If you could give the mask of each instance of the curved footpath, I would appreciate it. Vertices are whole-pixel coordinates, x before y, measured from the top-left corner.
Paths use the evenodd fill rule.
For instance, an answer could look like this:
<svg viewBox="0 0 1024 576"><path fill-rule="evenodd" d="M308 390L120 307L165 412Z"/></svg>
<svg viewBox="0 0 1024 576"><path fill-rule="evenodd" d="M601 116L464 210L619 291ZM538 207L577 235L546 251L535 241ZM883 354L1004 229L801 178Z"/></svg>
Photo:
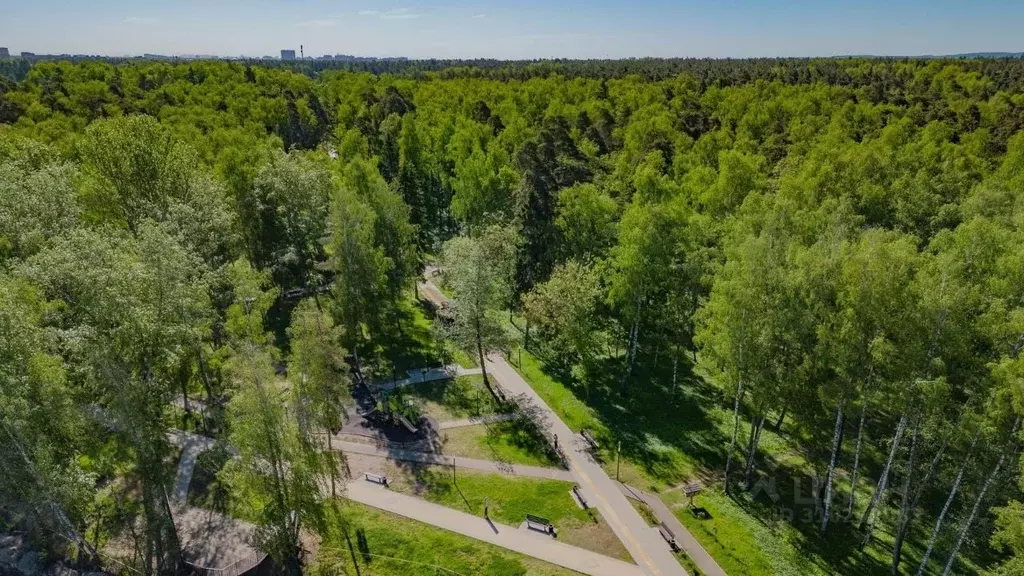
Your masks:
<svg viewBox="0 0 1024 576"><path fill-rule="evenodd" d="M346 498L495 545L591 576L643 576L643 572L635 565L581 548L562 543L549 536L497 523L453 509L361 481L353 481L347 485Z"/></svg>
<svg viewBox="0 0 1024 576"><path fill-rule="evenodd" d="M612 530L622 542L643 571L647 576L688 576L658 532L652 529L627 500L604 470L592 458L583 442L500 355L491 355L486 360L487 370L507 392L525 399L536 408L540 422L549 432L561 438L570 470L579 485L595 497L595 503ZM448 300L427 276L418 286L421 294L437 306L443 306Z"/></svg>

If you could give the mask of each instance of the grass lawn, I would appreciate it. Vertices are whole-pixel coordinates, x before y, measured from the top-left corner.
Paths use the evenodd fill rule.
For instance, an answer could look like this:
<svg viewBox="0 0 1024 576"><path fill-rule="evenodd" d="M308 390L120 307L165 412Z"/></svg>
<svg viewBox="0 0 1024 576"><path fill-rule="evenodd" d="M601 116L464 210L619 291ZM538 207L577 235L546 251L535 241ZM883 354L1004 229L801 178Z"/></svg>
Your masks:
<svg viewBox="0 0 1024 576"><path fill-rule="evenodd" d="M350 501L339 500L337 516L332 514L328 532L317 552L311 574L358 574L353 563L358 562L359 575L367 576L386 576L435 575L435 565L443 568L436 571L437 576L575 576L576 572L435 527ZM348 526L348 539L337 517L341 517Z"/></svg>
<svg viewBox="0 0 1024 576"><path fill-rule="evenodd" d="M556 526L560 541L631 562L629 554L595 509L583 511L569 493L573 484L567 482L513 477L458 469L454 482L450 470L432 468L419 474L416 485L399 481L394 484L393 489L413 494L433 502L482 517L484 513L484 498L489 499L489 516L497 522L515 527L521 525L527 513L545 517Z"/></svg>
<svg viewBox="0 0 1024 576"><path fill-rule="evenodd" d="M402 391L415 402L421 414L433 418L439 422L461 419L467 417L494 414L498 408L498 403L484 385L482 375L461 376L453 380L427 382L406 387Z"/></svg>
<svg viewBox="0 0 1024 576"><path fill-rule="evenodd" d="M393 365L395 373L403 378L407 370L438 366L442 363L437 350L437 345L432 328L432 312L427 305L414 298L410 291L403 291L405 298L399 303L398 320L401 327L400 331L390 323L384 333L375 337L373 344L362 351L362 358L367 359L374 355L388 366ZM389 370L380 376L390 379L391 375Z"/></svg>
<svg viewBox="0 0 1024 576"><path fill-rule="evenodd" d="M339 499L324 503L326 527L312 563L310 574L357 574L353 565L353 553L363 576L407 576L411 574L434 574L434 566L441 566L437 574L468 576L576 576L576 572L438 528L348 500ZM190 504L215 510L249 522L257 522L264 502L261 495L250 492L241 486L233 486L228 475L222 480L193 487L190 491ZM216 468L221 458L209 458L206 468ZM472 482L459 471L459 487ZM211 493L218 489L223 498L216 501ZM398 475L395 479L409 487L409 481ZM348 526L348 540L344 537L343 524ZM433 474L428 467L420 474ZM438 485L444 484L439 475Z"/></svg>
<svg viewBox="0 0 1024 576"><path fill-rule="evenodd" d="M545 441L531 425L515 421L485 424L445 430L441 432L443 450L445 454L488 460L495 460L509 463L551 467L560 466L558 461Z"/></svg>

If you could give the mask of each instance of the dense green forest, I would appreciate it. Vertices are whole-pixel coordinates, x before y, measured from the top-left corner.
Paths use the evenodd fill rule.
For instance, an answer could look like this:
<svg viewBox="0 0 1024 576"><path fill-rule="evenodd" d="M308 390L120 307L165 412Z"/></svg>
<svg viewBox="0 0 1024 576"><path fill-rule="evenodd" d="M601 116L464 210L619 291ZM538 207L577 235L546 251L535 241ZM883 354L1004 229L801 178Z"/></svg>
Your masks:
<svg viewBox="0 0 1024 576"><path fill-rule="evenodd" d="M175 471L166 431L187 424L239 447L234 483L260 499L258 542L285 571L299 572L298 533L326 525L317 487L341 477L334 452L323 452L317 431L334 426L353 373L390 376L395 360L379 343L405 331L401 310L426 264L440 264L448 276L456 310L444 336L472 356L510 348L516 337L549 374L591 405L654 398L710 388L685 414L661 413L657 431L610 432L649 481L676 484L692 473L708 479L757 518L775 505L754 489L773 473L761 439L781 432L807 460L799 474L813 489L813 515L788 520L835 573L1024 573L1024 497L1018 484L1024 388L1024 60L664 60L523 62L385 62L332 66L221 62L25 62L15 58L0 64L0 207L0 513L30 530L49 553L97 561L102 543L133 525L132 564L144 573L176 573L182 562L164 487ZM718 445L687 444L696 472L660 461L656 446L711 403L728 412L730 434ZM283 372L292 383L287 410L269 386ZM190 396L212 406L205 418L189 413Z"/></svg>

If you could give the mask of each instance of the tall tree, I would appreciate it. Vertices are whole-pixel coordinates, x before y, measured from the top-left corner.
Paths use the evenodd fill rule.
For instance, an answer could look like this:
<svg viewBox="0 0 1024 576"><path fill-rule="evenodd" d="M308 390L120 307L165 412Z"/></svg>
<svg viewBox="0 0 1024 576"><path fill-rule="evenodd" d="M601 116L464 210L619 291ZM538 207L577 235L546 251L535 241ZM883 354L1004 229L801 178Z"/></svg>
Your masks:
<svg viewBox="0 0 1024 576"><path fill-rule="evenodd" d="M136 238L108 230L101 231L85 230L75 231L29 261L28 273L49 296L67 303L64 321L79 329L68 335L74 360L88 369L81 376L84 385L95 391L107 422L134 452L133 475L139 483L145 525L144 570L169 573L181 569L181 553L165 487L172 474L166 459L169 449L162 416L175 390L179 364L177 351L186 348L197 325L204 324L209 305L201 266L174 240L149 220L138 224Z"/></svg>
<svg viewBox="0 0 1024 576"><path fill-rule="evenodd" d="M504 346L508 338L498 313L507 303L512 286L512 275L517 236L513 229L491 224L476 237L461 236L449 240L445 245L442 257L444 280L453 293L450 335L455 344L467 350L476 349L485 382L490 386L487 377L485 355Z"/></svg>
<svg viewBox="0 0 1024 576"><path fill-rule="evenodd" d="M363 341L365 333L364 325L376 323L387 297L385 288L388 262L383 250L374 243L376 217L371 207L347 186L336 191L331 205L331 235L328 247L329 261L337 276L333 285L332 293L337 303L338 318L343 329L344 345L354 353L358 362L358 347Z"/></svg>
<svg viewBox="0 0 1024 576"><path fill-rule="evenodd" d="M336 496L336 481L340 473L332 441L333 434L339 429L346 414L344 404L351 395L351 382L348 365L345 361L346 352L341 346L341 329L335 325L330 315L323 311L315 300L306 299L293 311L288 333L291 349L289 368L293 396L292 400L300 434L305 444L316 452L321 448L321 442L316 440L317 434L322 433L326 436L327 453L322 456L331 484L331 494Z"/></svg>
<svg viewBox="0 0 1024 576"><path fill-rule="evenodd" d="M600 342L600 328L597 324L598 319L597 310L603 292L595 269L571 260L555 268L549 280L539 285L524 297L524 310L529 323L536 327L541 337L555 353L558 360L569 368L578 363L586 368L591 366L598 353Z"/></svg>

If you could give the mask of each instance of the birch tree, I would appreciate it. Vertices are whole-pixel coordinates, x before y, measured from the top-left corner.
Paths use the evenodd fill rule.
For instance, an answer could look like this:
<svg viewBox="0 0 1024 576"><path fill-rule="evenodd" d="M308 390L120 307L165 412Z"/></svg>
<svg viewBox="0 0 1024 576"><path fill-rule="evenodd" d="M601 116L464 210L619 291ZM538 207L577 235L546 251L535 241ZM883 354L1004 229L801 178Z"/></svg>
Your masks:
<svg viewBox="0 0 1024 576"><path fill-rule="evenodd" d="M464 349L476 351L485 382L490 387L487 375L485 358L486 354L504 347L508 339L498 312L507 304L511 294L517 242L517 237L514 229L493 225L483 229L478 237L459 236L450 240L444 245L442 260L445 284L453 291L451 323L449 333L454 343Z"/></svg>
<svg viewBox="0 0 1024 576"><path fill-rule="evenodd" d="M351 396L351 382L348 366L344 359L347 352L340 346L341 330L335 326L332 318L317 306L316 300L306 299L294 310L288 332L291 348L291 355L288 370L292 388L292 404L301 437L305 445L315 453L323 447L317 434L326 436L326 454L316 454L314 458L322 458L326 474L330 480L332 496L337 494L336 481L340 476L339 462L332 443L332 437L342 424L346 413L344 406L345 400Z"/></svg>

